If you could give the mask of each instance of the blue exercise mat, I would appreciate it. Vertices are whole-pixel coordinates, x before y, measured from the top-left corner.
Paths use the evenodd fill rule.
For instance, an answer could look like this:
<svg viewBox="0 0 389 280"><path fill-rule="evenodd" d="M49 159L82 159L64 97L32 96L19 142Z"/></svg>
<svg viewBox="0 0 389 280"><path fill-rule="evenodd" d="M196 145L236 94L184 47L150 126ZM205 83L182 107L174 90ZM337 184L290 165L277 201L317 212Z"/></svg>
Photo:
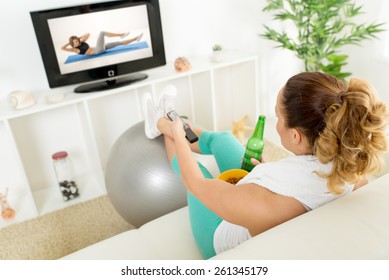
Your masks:
<svg viewBox="0 0 389 280"><path fill-rule="evenodd" d="M121 53L140 49L148 48L148 45L146 41L142 41L142 42L133 43L126 45L120 45L113 48L107 50L103 53L94 55L80 55L82 54L71 55L67 58L64 64L66 64L81 61L109 55Z"/></svg>

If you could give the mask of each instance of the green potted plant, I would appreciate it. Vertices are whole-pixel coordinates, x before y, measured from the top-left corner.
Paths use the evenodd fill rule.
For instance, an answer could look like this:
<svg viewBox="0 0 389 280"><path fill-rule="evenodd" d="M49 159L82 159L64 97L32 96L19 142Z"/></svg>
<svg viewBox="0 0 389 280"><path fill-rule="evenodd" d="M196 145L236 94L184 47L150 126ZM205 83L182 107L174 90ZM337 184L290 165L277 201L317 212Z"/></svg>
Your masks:
<svg viewBox="0 0 389 280"><path fill-rule="evenodd" d="M213 51L221 51L222 50L222 46L219 44L215 44L212 48Z"/></svg>
<svg viewBox="0 0 389 280"><path fill-rule="evenodd" d="M223 48L221 44L214 44L212 48L212 52L211 61L218 62L222 61L223 59L223 54L222 52Z"/></svg>
<svg viewBox="0 0 389 280"><path fill-rule="evenodd" d="M385 30L381 28L384 23L357 24L353 22L354 18L361 14L362 6L358 6L350 0L267 0L267 6L262 10L266 12L274 12L274 20L292 22L295 29L294 36L284 31L279 32L264 24L265 32L261 34L265 38L277 42L279 47L290 50L300 59L304 60L305 71L318 71L327 73L342 79L348 77L351 73L342 71L342 67L347 64L348 55L341 54L341 46L353 44L358 45L361 40L376 38L375 34Z"/></svg>

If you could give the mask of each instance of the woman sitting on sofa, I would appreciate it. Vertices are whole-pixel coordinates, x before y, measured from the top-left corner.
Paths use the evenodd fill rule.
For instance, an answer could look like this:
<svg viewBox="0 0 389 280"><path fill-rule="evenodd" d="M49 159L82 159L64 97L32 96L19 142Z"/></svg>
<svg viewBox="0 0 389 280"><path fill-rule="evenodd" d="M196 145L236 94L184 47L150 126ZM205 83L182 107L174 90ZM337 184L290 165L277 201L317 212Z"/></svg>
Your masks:
<svg viewBox="0 0 389 280"><path fill-rule="evenodd" d="M278 120L276 127L283 146L295 155L279 161L259 164L235 186L229 183L213 178L206 168L194 159L192 151L205 154L213 154L221 172L240 167L244 152L244 148L230 132L211 132L196 128L192 128L199 138L198 142L191 144L187 141L181 122L176 119L172 122L163 116L168 111L174 109L175 92L172 88L163 92L157 107L153 102L150 95L145 95L144 104L146 112L145 125L145 134L151 139L163 134L168 157L174 169L181 174L188 191L188 203L191 225L195 240L204 258L208 258L232 248L249 239L273 227L340 197L366 184L365 175L381 169L380 154L388 149L385 134L387 108L385 104L377 100L372 87L365 81L352 78L348 84L326 74L314 72L312 73L301 73L291 77L278 93L275 110Z"/></svg>

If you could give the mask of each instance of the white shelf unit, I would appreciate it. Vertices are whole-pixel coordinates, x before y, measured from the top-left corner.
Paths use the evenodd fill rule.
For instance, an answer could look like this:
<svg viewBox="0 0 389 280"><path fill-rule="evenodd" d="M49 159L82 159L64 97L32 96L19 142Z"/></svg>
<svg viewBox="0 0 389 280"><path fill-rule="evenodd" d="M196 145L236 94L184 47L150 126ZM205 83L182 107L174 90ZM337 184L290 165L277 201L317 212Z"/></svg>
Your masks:
<svg viewBox="0 0 389 280"><path fill-rule="evenodd" d="M165 66L146 71L149 76L146 80L127 86L102 92L83 94L76 94L70 91L65 93L65 100L56 104L46 104L43 97L52 91L33 95L37 98L37 104L24 110L14 110L3 101L0 116L0 192L4 192L8 186L9 192L8 199L11 206L17 212L13 221L5 221L0 217L0 228L76 204L106 194L106 188L104 180L104 172L111 147L122 133L133 125L144 120L141 103L144 92L151 92L156 101L164 87L170 84L177 86L176 110L181 114L186 116L206 129L219 130L231 129L232 121L241 119L246 113L254 125L259 114L258 69L257 55L234 52L226 52L224 61L216 63L211 62L208 57L188 58L193 68L189 71L180 73L175 71L173 61ZM60 150L66 150L72 159L80 194L79 198L64 202L56 181L52 165L51 155Z"/></svg>

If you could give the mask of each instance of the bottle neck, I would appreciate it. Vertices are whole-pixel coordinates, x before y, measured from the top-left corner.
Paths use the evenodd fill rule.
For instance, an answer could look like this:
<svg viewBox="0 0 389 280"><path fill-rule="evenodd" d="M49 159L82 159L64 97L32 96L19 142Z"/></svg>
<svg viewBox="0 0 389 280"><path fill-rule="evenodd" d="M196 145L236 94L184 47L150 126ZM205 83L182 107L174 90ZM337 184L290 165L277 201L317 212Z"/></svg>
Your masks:
<svg viewBox="0 0 389 280"><path fill-rule="evenodd" d="M265 116L261 115L258 118L258 120L255 128L253 133L253 137L257 137L261 139L263 139L264 132L265 120Z"/></svg>

